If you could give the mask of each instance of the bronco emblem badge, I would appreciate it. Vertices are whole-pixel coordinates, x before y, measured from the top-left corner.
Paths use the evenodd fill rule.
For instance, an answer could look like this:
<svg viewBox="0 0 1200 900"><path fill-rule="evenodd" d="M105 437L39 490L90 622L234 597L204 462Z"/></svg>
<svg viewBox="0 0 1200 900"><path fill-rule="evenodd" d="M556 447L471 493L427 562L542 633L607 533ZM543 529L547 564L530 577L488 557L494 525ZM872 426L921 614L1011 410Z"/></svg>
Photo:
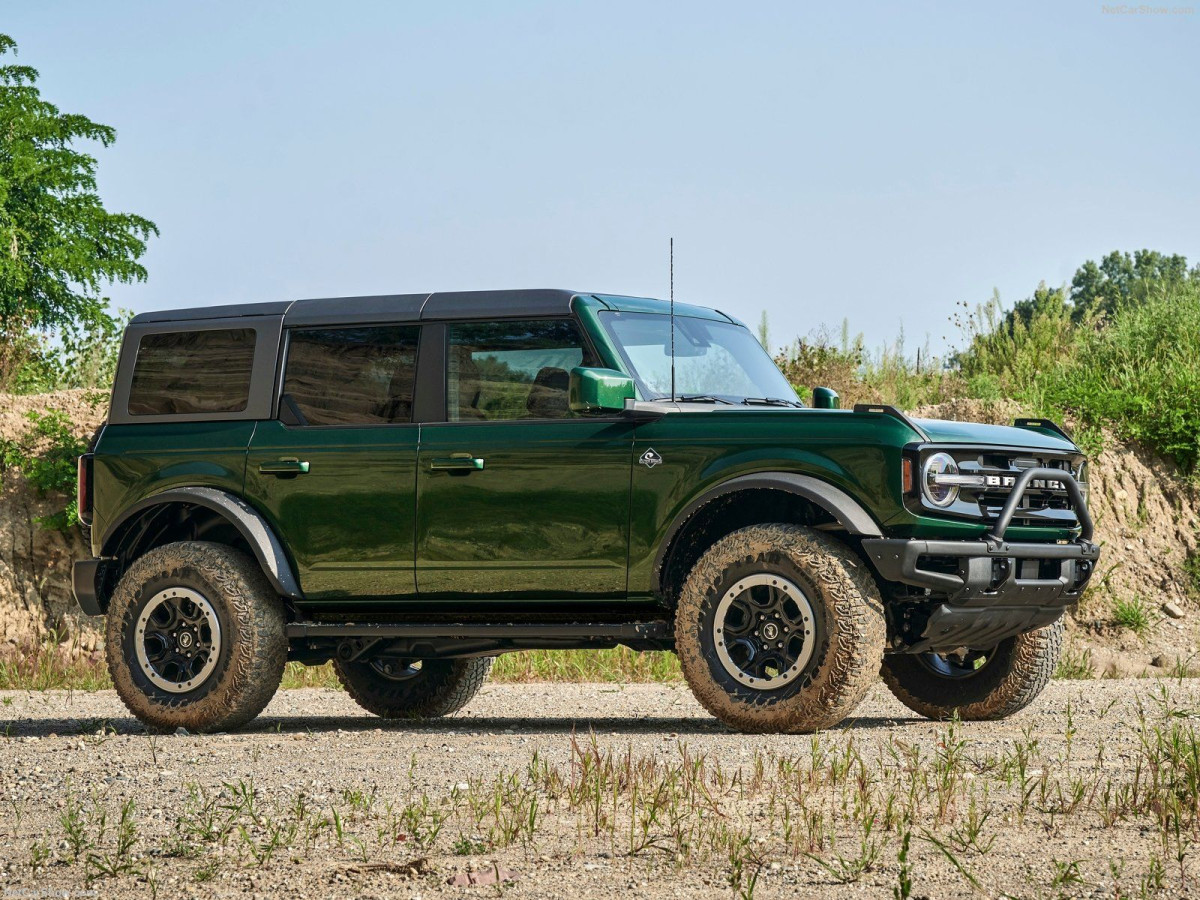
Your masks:
<svg viewBox="0 0 1200 900"><path fill-rule="evenodd" d="M652 468L664 461L662 458L653 448L648 448L640 458L639 462L649 468Z"/></svg>

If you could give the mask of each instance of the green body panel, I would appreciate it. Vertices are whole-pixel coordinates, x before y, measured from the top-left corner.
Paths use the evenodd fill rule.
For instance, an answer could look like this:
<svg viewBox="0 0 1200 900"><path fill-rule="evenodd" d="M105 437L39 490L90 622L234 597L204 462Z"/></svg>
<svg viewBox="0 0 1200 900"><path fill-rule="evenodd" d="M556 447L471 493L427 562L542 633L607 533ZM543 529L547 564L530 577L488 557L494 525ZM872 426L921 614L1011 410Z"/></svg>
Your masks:
<svg viewBox="0 0 1200 900"><path fill-rule="evenodd" d="M596 315L603 310L664 313L668 305L656 300L581 294L571 305L607 374L599 369L572 372L573 402L610 413L561 419L292 428L278 421L188 422L107 426L95 448L93 552L100 555L99 539L124 509L161 490L184 485L218 488L243 497L262 514L284 547L306 600L335 605L379 600L444 602L502 600L526 602L644 600L655 591L655 561L686 508L706 492L738 476L767 473L804 474L828 483L851 497L889 538L979 539L989 528L984 522L913 511L902 502L904 449L925 443L1078 453L1074 445L1053 430L905 419L883 412L720 405L652 404L627 416L616 412L630 390L621 356ZM1053 541L1071 539L1073 531L1054 527L1012 527L1009 540ZM678 304L677 315L727 321L723 313ZM638 464L650 448L652 465Z"/></svg>
<svg viewBox="0 0 1200 900"><path fill-rule="evenodd" d="M663 461L654 467L636 466L633 478L629 584L631 597L644 597L652 592L656 554L678 518L696 497L730 479L744 475L779 472L809 475L838 487L867 511L886 536L977 540L989 530L985 523L916 515L901 502L902 449L921 438L908 425L893 416L839 410L736 408L715 407L712 411L672 413L637 429L635 458L653 448ZM1071 446L1061 439L1013 428L978 426L987 446L1020 446L1065 449ZM1072 532L1066 529L1011 527L1008 539L1047 541L1071 538ZM973 426L955 427L955 442L966 443ZM993 440L1002 431L1003 441Z"/></svg>
<svg viewBox="0 0 1200 900"><path fill-rule="evenodd" d="M626 421L569 419L560 421L459 423L423 426L418 471L417 541L416 548L418 589L423 599L469 594L474 600L502 597L601 599L625 596L629 514L629 487L634 426ZM434 470L433 463L457 454L484 460L484 469L460 472Z"/></svg>
<svg viewBox="0 0 1200 900"><path fill-rule="evenodd" d="M413 565L416 461L419 425L292 427L272 421L259 423L247 454L246 497L267 518L290 555L302 590L309 601L365 597L412 599L416 592ZM259 472L259 467L290 458L309 463L308 473L281 477Z"/></svg>
<svg viewBox="0 0 1200 900"><path fill-rule="evenodd" d="M255 423L251 421L233 422L190 422L163 424L105 426L95 449L93 496L94 516L92 526L93 554L101 555L99 541L124 510L152 494L177 486L204 486L241 494L243 487L246 451Z"/></svg>

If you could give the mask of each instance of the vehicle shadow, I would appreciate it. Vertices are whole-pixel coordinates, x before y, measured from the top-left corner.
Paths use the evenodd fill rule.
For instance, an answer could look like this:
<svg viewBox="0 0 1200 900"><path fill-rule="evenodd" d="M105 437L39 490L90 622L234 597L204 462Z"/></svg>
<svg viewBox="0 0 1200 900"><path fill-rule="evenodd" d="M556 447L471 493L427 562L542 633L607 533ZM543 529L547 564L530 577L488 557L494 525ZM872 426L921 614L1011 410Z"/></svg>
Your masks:
<svg viewBox="0 0 1200 900"><path fill-rule="evenodd" d="M636 718L612 716L542 717L453 717L426 721L385 720L370 716L279 716L263 715L234 734L251 738L275 735L384 732L393 734L456 735L505 739L519 736L584 735L593 732L600 736L653 734L658 735L732 737L742 739L749 737L808 737L804 735L748 735L733 731L709 716ZM0 720L0 739L49 738L101 739L106 735L151 735L149 731L132 716L105 718L56 717ZM921 718L858 717L848 719L837 728L826 732L895 729L910 724L932 724Z"/></svg>

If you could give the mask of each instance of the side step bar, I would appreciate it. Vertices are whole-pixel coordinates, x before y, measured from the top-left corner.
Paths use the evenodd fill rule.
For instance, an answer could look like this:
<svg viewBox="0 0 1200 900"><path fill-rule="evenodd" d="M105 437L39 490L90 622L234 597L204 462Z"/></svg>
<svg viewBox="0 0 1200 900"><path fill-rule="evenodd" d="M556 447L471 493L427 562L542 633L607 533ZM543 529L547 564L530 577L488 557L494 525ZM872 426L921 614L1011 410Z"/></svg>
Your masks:
<svg viewBox="0 0 1200 900"><path fill-rule="evenodd" d="M510 639L565 638L611 640L659 640L672 638L671 624L665 621L623 623L514 623L492 624L464 623L433 623L427 622L388 624L344 623L295 623L287 625L288 639L321 638L357 638L380 639L405 638L495 638Z"/></svg>
<svg viewBox="0 0 1200 900"><path fill-rule="evenodd" d="M608 648L623 644L635 650L659 650L673 648L673 628L668 621L620 622L533 622L515 622L495 624L426 621L405 623L324 623L304 622L289 624L286 631L290 643L289 658L309 664L320 663L335 656L343 662L371 656L388 656L424 659L488 656L519 650Z"/></svg>

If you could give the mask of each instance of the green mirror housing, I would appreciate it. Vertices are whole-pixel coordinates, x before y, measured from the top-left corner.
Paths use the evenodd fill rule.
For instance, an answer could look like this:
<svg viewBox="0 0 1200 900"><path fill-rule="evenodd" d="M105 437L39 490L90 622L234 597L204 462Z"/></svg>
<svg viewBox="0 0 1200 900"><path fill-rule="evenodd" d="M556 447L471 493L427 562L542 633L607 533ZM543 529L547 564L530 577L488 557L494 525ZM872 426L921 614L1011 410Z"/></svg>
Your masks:
<svg viewBox="0 0 1200 900"><path fill-rule="evenodd" d="M578 413L599 412L623 412L626 399L636 399L633 378L619 371L604 368L576 367L570 371L569 386L569 400L571 410Z"/></svg>
<svg viewBox="0 0 1200 900"><path fill-rule="evenodd" d="M814 408L821 409L841 409L840 397L836 391L827 387L814 387L812 393L812 404Z"/></svg>

